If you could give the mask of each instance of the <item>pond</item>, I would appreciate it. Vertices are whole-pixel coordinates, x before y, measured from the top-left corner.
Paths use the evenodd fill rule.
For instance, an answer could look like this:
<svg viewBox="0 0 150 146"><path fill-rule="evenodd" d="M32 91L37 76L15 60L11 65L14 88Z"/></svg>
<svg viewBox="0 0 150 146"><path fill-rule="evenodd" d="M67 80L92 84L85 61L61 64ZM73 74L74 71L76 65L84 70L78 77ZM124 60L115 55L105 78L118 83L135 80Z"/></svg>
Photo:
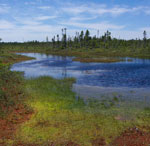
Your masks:
<svg viewBox="0 0 150 146"><path fill-rule="evenodd" d="M20 71L24 72L25 77L30 78L30 77L49 76L60 79L61 78L72 77L76 78L77 82L74 86L74 91L83 96L91 96L96 97L101 96L107 94L116 94L114 93L125 95L126 97L133 93L132 97L139 98L144 95L145 97L149 97L150 93L150 59L144 59L132 58L132 62L129 58L124 58L124 61L119 62L115 63L83 63L75 61L72 61L73 57L66 57L49 55L37 53L18 53L24 55L31 57L35 57L37 59L33 60L25 61L20 63L14 64L10 70Z"/></svg>

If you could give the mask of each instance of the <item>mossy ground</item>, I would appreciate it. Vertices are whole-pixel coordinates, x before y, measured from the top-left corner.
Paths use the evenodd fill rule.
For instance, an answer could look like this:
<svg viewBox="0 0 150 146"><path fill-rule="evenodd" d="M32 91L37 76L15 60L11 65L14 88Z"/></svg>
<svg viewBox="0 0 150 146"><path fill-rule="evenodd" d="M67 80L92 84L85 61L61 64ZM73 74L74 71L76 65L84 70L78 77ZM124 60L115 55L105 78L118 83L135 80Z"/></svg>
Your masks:
<svg viewBox="0 0 150 146"><path fill-rule="evenodd" d="M27 105L33 108L35 112L30 120L25 123L18 129L16 137L16 141L20 141L26 144L35 144L46 145L50 144L59 145L66 145L70 142L83 146L89 146L98 139L104 139L106 144L109 144L118 136L125 130L130 127L138 127L149 126L150 118L150 114L149 109L143 109L135 107L128 107L129 105L126 106L126 104L121 102L116 98L109 101L106 98L106 101L97 101L92 100L85 104L82 99L76 100L75 95L71 90L72 79L57 80L49 77L39 77L41 78L26 80L26 89L31 97L27 102ZM120 107L117 107L119 103Z"/></svg>
<svg viewBox="0 0 150 146"><path fill-rule="evenodd" d="M25 44L15 45L11 44L4 44L3 48L7 50L9 52L30 52L35 53L35 52L39 53L43 53L55 55L66 56L72 56L77 57L76 60L83 62L99 62L104 63L119 62L123 60L119 57L132 57L136 58L136 57L145 59L150 58L150 55L149 50L145 49L140 49L126 48L114 49L108 48L110 49L96 48L91 48L93 49L87 48L77 48L67 49L53 48L46 44L38 43L40 44L34 44L27 47L26 46ZM10 46L12 45L13 47Z"/></svg>

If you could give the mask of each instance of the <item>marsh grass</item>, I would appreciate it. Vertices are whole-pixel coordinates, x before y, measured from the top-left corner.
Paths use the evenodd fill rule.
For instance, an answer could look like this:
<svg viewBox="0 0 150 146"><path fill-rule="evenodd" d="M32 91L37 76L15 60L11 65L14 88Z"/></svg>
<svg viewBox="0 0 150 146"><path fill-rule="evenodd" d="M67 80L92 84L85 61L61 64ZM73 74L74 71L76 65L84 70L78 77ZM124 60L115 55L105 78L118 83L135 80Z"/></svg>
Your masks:
<svg viewBox="0 0 150 146"><path fill-rule="evenodd" d="M102 57L100 58L74 58L73 61L86 62L87 63L94 62L98 63L96 62L104 63L108 63L119 62L123 61L123 59L115 58L106 57Z"/></svg>
<svg viewBox="0 0 150 146"><path fill-rule="evenodd" d="M4 117L8 115L17 104L24 103L25 98L26 94L24 84L25 78L24 80L23 73L19 72L14 72L10 71L11 64L25 60L33 59L31 58L19 55L11 54L6 51L0 51L0 117Z"/></svg>
<svg viewBox="0 0 150 146"><path fill-rule="evenodd" d="M104 63L119 62L123 60L117 57L132 57L136 58L136 57L145 59L150 58L149 48L145 49L141 48L137 49L123 47L117 48L112 49L111 47L107 49L101 48L91 48L93 49L87 48L78 48L66 49L54 48L48 43L34 43L30 44L22 43L5 43L0 45L2 46L1 50L6 52L7 50L7 53L14 52L23 52L42 53L54 55L67 56L71 56L78 57L74 59L82 62L102 62Z"/></svg>
<svg viewBox="0 0 150 146"><path fill-rule="evenodd" d="M2 65L2 63L6 65L11 65L11 64L23 61L34 59L34 58L29 57L15 54L13 53L8 53L4 52L3 54L0 54L0 61Z"/></svg>
<svg viewBox="0 0 150 146"><path fill-rule="evenodd" d="M90 100L86 103L80 98L76 101L75 94L71 90L72 83L74 82L74 79L68 79L58 80L48 77L40 77L36 79L30 79L26 81L26 89L31 97L26 103L33 108L35 112L30 120L25 123L18 129L16 137L16 142L21 141L27 144L35 144L46 145L50 144L59 145L66 145L70 142L84 146L85 145L92 145L92 141L99 139L105 139L107 144L111 143L115 137L116 137L129 127L133 127L137 126L140 127L149 125L150 120L149 116L150 112L149 108L144 109L133 106L128 106L116 97L110 100L106 99L102 101L94 100Z"/></svg>

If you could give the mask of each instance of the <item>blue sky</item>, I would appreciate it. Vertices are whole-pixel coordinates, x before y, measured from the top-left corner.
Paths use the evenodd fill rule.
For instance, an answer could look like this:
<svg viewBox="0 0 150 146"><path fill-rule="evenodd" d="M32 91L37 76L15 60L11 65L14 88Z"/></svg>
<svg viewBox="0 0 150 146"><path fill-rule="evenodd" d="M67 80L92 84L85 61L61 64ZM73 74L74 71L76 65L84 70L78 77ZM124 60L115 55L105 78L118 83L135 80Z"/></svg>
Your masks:
<svg viewBox="0 0 150 146"><path fill-rule="evenodd" d="M45 41L47 35L51 39L53 35L60 34L61 36L61 28L67 28L67 32L69 36L74 36L76 31L79 31L89 29L92 35L96 34L98 29L100 31L100 35L103 35L106 30L111 31L113 37L125 39L138 38L142 38L142 34L144 30L146 30L149 38L150 36L150 0L0 0L0 37L5 41L23 41L34 40Z"/></svg>

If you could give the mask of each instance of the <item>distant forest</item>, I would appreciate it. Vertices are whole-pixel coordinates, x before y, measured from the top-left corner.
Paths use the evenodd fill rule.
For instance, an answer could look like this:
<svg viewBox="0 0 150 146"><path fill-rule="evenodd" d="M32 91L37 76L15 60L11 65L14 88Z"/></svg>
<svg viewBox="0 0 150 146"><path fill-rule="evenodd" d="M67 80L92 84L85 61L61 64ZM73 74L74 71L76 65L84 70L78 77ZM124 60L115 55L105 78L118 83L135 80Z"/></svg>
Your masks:
<svg viewBox="0 0 150 146"><path fill-rule="evenodd" d="M2 39L0 39L1 43L1 49L3 46L3 44L8 44L4 46L7 47L12 48L17 46L18 45L22 47L27 49L32 47L41 48L50 48L56 50L61 49L59 50L67 49L71 50L72 49L95 49L99 48L104 49L115 49L113 50L120 49L132 49L132 51L139 49L142 50L144 49L150 52L150 39L147 38L147 33L145 30L143 33L143 39L138 39L126 40L114 38L111 36L111 32L110 31L106 31L102 36L99 35L99 31L97 31L97 35L93 36L90 35L90 31L89 30L78 32L75 33L77 34L73 37L69 37L71 36L67 35L67 29L65 28L63 29L62 30L62 35L57 35L52 38L53 39L49 41L49 39L47 36L45 42L40 42L36 40L22 43L16 42L10 43L6 43L2 42Z"/></svg>

